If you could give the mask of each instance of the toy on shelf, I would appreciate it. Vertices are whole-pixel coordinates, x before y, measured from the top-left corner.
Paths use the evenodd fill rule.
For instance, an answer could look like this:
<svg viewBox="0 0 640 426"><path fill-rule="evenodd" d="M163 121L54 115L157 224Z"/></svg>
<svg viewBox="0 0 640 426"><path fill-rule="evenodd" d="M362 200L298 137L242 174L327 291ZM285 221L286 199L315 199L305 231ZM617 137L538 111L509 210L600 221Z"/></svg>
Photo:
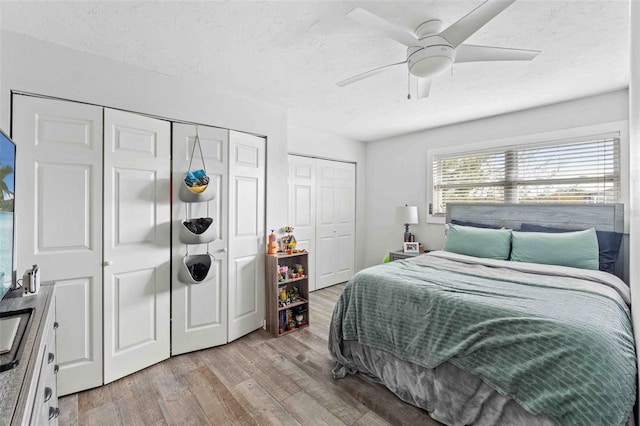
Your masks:
<svg viewBox="0 0 640 426"><path fill-rule="evenodd" d="M271 233L268 237L268 241L269 241L267 248L267 254L277 254L278 251L278 247L277 238L275 234L273 229L272 228Z"/></svg>
<svg viewBox="0 0 640 426"><path fill-rule="evenodd" d="M286 330L289 331L294 330L292 329L296 328L296 323L294 319L293 318L293 314L291 309L287 309L286 312Z"/></svg>
<svg viewBox="0 0 640 426"><path fill-rule="evenodd" d="M299 274L296 268L294 267L290 267L292 268L289 268L288 278L291 279L295 279L299 277Z"/></svg>
<svg viewBox="0 0 640 426"><path fill-rule="evenodd" d="M298 288L294 286L288 291L286 286L278 291L278 304L280 308L293 304L305 301L300 295Z"/></svg>
<svg viewBox="0 0 640 426"><path fill-rule="evenodd" d="M282 229L287 233L282 239L282 250L288 254L297 253L296 247L297 243L295 237L291 234L294 228L290 226L287 226Z"/></svg>
<svg viewBox="0 0 640 426"><path fill-rule="evenodd" d="M277 265L278 271L278 280L279 282L283 282L287 280L289 267L285 265Z"/></svg>
<svg viewBox="0 0 640 426"><path fill-rule="evenodd" d="M303 305L302 305L297 306L292 308L294 317L296 321L296 327L299 328L308 325L306 314L308 311L307 307Z"/></svg>
<svg viewBox="0 0 640 426"><path fill-rule="evenodd" d="M300 265L290 266L277 264L277 268L278 274L277 278L279 283L285 282L291 280L303 278L305 277L304 272L304 268Z"/></svg>

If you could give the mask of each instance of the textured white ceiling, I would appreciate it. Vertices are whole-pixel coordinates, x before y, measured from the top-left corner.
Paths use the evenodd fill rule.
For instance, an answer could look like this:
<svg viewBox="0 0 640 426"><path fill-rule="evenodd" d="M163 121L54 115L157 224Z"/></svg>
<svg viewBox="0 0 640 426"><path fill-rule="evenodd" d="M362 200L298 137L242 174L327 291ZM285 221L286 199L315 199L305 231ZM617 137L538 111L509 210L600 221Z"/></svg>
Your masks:
<svg viewBox="0 0 640 426"><path fill-rule="evenodd" d="M542 50L541 54L531 62L501 62L460 64L453 67L453 75L447 73L435 78L429 98L407 101L407 68L399 67L343 88L334 85L340 80L382 65L405 60L405 48L344 16L353 8L362 7L400 26L412 29L428 18L439 18L448 26L480 4L482 0L392 1L203 1L141 2L137 1L35 2L2 0L2 28L140 67L196 82L216 91L225 91L262 100L288 109L291 123L309 126L358 140L369 141L428 128L605 92L627 87L629 78L629 1L576 0L560 1L518 0L466 41L471 44Z"/></svg>

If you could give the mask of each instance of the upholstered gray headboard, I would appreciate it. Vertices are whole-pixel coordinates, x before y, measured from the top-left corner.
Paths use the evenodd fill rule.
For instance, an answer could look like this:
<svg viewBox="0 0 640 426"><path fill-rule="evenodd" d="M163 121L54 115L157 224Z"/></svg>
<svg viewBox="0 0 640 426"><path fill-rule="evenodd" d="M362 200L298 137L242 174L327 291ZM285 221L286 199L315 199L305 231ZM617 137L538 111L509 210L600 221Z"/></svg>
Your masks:
<svg viewBox="0 0 640 426"><path fill-rule="evenodd" d="M559 228L580 229L594 228L601 231L624 232L624 208L623 204L531 204L479 204L447 203L446 220L448 224L453 219L500 226L516 230L520 229L521 223L528 223ZM625 260L624 240L616 262L616 275L624 280Z"/></svg>

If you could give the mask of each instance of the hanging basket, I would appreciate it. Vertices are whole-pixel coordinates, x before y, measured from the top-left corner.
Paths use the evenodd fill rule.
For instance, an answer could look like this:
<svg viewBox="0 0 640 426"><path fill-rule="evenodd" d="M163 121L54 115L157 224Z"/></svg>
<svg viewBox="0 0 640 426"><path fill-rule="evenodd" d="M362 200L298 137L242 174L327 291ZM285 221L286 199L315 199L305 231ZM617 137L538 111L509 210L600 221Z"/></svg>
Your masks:
<svg viewBox="0 0 640 426"><path fill-rule="evenodd" d="M179 190L179 198L184 202L190 203L199 202L205 202L213 200L216 196L216 190L211 184L205 185L201 192L194 192L191 187L186 184L186 182L182 181Z"/></svg>
<svg viewBox="0 0 640 426"><path fill-rule="evenodd" d="M198 132L196 126L196 134L191 154L189 161L188 170L179 190L179 196L182 201L191 203L194 202L204 202L212 200L216 196L215 189L209 185L209 177L207 176L206 167ZM195 154L195 149L197 145L202 163L202 168L198 170L192 171L192 166ZM190 186L185 182L188 181L193 186Z"/></svg>
<svg viewBox="0 0 640 426"><path fill-rule="evenodd" d="M197 284L205 282L213 278L212 266L215 259L211 254L207 253L205 254L185 255L182 260L182 263L178 271L178 279L185 284ZM194 270L196 275L194 278Z"/></svg>
<svg viewBox="0 0 640 426"><path fill-rule="evenodd" d="M219 238L218 231L212 218L199 218L197 219L193 219L189 221L181 221L181 224L179 234L179 241L185 244L200 244L209 243ZM189 223L193 224L197 229L193 230L194 226L189 227Z"/></svg>

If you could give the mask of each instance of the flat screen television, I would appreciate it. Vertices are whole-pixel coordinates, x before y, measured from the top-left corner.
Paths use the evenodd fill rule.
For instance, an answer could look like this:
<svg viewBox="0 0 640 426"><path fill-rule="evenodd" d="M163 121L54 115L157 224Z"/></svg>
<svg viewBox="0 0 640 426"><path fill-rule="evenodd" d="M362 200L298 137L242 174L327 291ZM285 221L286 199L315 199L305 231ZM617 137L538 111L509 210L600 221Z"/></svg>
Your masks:
<svg viewBox="0 0 640 426"><path fill-rule="evenodd" d="M0 300L8 292L10 288L14 287L16 278L14 261L15 247L14 241L15 237L14 205L16 146L8 136L0 129Z"/></svg>

